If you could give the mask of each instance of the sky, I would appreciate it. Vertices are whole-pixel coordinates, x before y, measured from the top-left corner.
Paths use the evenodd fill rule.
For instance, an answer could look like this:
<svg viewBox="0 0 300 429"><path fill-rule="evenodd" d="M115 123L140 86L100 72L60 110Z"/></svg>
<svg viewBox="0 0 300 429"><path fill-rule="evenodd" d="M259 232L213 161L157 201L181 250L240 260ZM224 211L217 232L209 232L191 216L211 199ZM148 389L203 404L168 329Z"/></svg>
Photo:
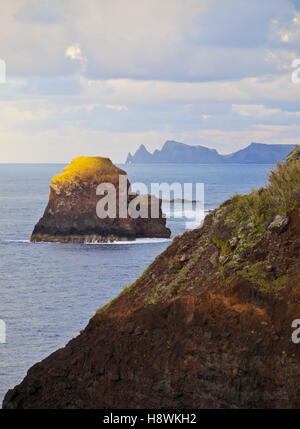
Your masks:
<svg viewBox="0 0 300 429"><path fill-rule="evenodd" d="M215 148L221 153L231 153L253 142L292 144L300 144L300 84L292 83L293 61L300 57L300 0L130 0L12 0L1 3L0 30L0 59L6 64L6 83L0 83L0 162L67 162L79 155L108 156L115 162L124 162L128 151L134 152L142 142L149 150L160 149L167 139Z"/></svg>

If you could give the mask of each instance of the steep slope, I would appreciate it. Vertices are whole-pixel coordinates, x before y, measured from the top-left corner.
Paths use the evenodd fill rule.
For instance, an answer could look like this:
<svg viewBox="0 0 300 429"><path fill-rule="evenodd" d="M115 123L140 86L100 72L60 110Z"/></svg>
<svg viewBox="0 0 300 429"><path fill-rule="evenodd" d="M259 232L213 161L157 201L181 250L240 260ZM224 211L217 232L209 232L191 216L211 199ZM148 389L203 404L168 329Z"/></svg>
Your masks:
<svg viewBox="0 0 300 429"><path fill-rule="evenodd" d="M300 317L300 161L292 157L289 162L279 166L270 174L268 186L246 195L237 195L206 216L203 226L174 239L172 243L153 263L133 285L124 289L120 296L98 311L83 332L64 347L31 368L21 384L8 392L3 403L4 408L149 408L153 407L182 408L300 408L300 345L291 341L292 322Z"/></svg>

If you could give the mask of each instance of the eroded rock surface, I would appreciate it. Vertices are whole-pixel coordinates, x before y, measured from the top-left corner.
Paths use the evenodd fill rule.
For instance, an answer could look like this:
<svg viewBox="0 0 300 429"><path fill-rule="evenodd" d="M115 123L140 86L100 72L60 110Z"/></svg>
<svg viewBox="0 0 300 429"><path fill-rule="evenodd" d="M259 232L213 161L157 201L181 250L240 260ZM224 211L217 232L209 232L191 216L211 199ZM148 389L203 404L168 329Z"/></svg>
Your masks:
<svg viewBox="0 0 300 429"><path fill-rule="evenodd" d="M159 201L159 217L151 220L151 217L134 219L129 216L123 218L119 216L119 196L123 189L120 190L119 181L120 176L125 176L125 191L127 195L130 184L126 177L126 172L113 164L108 158L96 157L78 157L73 160L70 165L65 168L62 174L57 175L51 180L50 187L49 201L43 216L36 225L31 237L31 241L78 242L83 242L125 240L132 240L138 237L162 237L167 239L170 235L170 231L166 226L166 220L163 216L161 209L161 201ZM96 193L97 187L102 183L109 183L115 186L116 192L116 217L102 219L97 215L96 208L101 197ZM136 197L129 194L127 196L128 204Z"/></svg>
<svg viewBox="0 0 300 429"><path fill-rule="evenodd" d="M270 231L274 231L280 233L284 231L287 227L288 226L289 218L286 216L280 215L276 215L275 217L268 227L268 228Z"/></svg>

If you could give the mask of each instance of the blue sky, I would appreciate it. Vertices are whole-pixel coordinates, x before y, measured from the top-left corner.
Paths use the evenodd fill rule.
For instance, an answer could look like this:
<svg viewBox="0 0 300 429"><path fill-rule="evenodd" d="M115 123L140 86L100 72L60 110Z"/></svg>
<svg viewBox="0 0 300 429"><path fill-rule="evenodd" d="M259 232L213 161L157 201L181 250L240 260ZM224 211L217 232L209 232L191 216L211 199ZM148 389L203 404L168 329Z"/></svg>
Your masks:
<svg viewBox="0 0 300 429"><path fill-rule="evenodd" d="M1 5L0 56L7 66L7 82L0 85L0 162L68 162L77 155L96 155L109 156L115 162L123 162L128 151L134 151L143 142L149 150L159 149L168 138L191 144L201 144L217 149L222 153L230 153L252 142L300 144L300 84L294 84L291 79L293 59L300 58L300 0L155 0L12 0Z"/></svg>

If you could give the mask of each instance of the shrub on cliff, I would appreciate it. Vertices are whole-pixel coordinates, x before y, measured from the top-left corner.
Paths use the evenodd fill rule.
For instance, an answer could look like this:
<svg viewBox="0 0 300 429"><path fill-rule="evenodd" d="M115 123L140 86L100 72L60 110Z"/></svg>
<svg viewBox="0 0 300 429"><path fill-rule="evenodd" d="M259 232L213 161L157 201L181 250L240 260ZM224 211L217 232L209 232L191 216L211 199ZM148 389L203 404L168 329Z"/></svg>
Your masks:
<svg viewBox="0 0 300 429"><path fill-rule="evenodd" d="M258 229L265 228L266 224L277 214L284 215L295 208L299 204L300 196L300 164L299 160L292 160L283 164L278 163L275 169L268 175L268 183L266 187L258 189L247 195L236 195L232 200L232 212L228 220L233 223L238 223L251 220Z"/></svg>

